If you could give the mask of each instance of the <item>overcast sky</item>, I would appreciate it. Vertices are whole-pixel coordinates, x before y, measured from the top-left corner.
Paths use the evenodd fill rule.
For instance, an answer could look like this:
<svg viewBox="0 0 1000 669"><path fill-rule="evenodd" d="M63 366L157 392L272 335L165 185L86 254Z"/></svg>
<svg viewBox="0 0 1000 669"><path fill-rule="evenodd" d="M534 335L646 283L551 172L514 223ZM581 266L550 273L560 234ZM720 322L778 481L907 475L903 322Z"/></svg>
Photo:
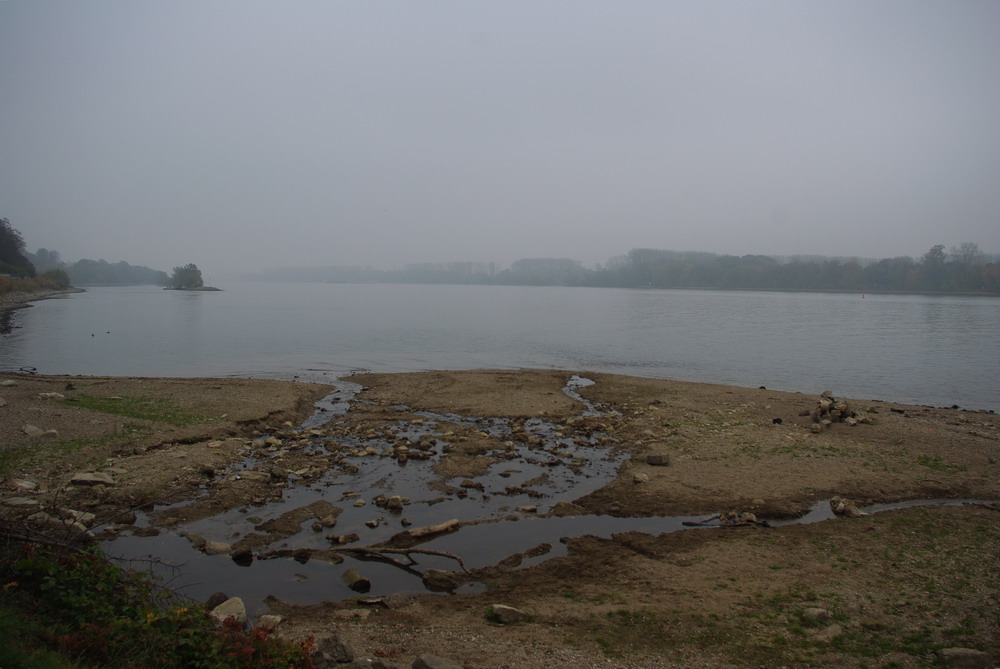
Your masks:
<svg viewBox="0 0 1000 669"><path fill-rule="evenodd" d="M1000 1L870 0L733 2L608 1L268 1L0 0L0 214L21 231L29 249L54 248L66 259L101 258L164 269L194 261L210 276L259 267L351 264L389 268L406 262L466 260L509 262L522 257L571 257L592 265L637 247L734 253L919 256L934 244L977 242L985 252L1000 253Z"/></svg>

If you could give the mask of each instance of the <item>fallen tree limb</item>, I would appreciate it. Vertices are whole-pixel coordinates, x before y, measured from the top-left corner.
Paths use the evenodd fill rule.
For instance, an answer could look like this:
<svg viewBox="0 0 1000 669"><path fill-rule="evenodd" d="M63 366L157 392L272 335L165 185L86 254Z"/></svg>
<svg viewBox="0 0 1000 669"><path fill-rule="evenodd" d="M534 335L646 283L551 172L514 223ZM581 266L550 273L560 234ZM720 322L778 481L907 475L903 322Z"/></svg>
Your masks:
<svg viewBox="0 0 1000 669"><path fill-rule="evenodd" d="M383 558L399 564L398 561L384 557L389 554L405 555L408 560L410 565L418 563L411 557L411 553L444 557L455 560L463 570L468 573L468 570L462 558L456 554L444 551L427 549L405 548L395 548L379 546L366 546L362 547L354 547L329 549L329 552L355 554L363 554Z"/></svg>

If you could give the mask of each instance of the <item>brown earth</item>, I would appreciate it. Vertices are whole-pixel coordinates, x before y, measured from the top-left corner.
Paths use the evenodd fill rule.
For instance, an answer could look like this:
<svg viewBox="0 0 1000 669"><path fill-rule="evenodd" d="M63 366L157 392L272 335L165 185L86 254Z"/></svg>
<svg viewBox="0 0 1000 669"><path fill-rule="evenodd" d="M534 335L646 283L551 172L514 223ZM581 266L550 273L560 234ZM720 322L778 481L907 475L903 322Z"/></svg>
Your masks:
<svg viewBox="0 0 1000 669"><path fill-rule="evenodd" d="M1000 506L987 504L914 508L805 525L766 528L754 524L652 536L635 533L566 539L570 553L518 571L501 565L476 572L489 588L480 594L418 596L401 608L371 607L353 601L298 608L273 601L271 609L285 616L281 633L294 638L340 631L363 655L405 662L423 652L448 657L469 668L554 667L933 666L937 649L962 646L1000 655ZM571 373L556 371L477 371L361 376L365 389L331 431L333 437L376 431L421 409L473 416L546 417L570 434L606 433L608 446L631 454L615 482L575 502L589 513L625 516L712 514L734 509L772 520L801 514L814 503L840 494L862 504L915 498L1000 500L1000 421L992 414L849 399L849 404L871 421L853 426L838 422L815 434L808 415L823 388L815 395L596 374L580 394L619 413L580 418L581 405L561 392ZM314 384L238 379L153 379L33 376L0 374L17 385L0 387L0 453L7 497L29 497L52 507L82 509L108 520L135 505L190 496L199 488L211 493L157 521L169 525L282 495L269 481L217 476L232 462L264 448L263 436L274 434L286 442L328 387ZM474 475L503 445L482 432L455 428L452 450L437 463L443 476ZM281 469L304 471L336 466L336 461L292 452L283 455ZM486 611L496 602L528 613L528 621L505 626L487 620ZM115 486L68 486L74 471L111 472ZM21 428L28 423L58 435L28 437ZM649 453L669 456L669 466L645 464Z"/></svg>

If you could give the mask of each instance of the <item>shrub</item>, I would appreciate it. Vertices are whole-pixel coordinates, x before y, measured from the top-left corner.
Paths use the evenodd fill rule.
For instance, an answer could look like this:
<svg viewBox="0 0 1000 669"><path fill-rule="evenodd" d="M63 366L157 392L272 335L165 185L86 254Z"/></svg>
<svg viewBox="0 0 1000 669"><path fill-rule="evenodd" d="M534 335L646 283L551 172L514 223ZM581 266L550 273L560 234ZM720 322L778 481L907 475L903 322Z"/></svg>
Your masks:
<svg viewBox="0 0 1000 669"><path fill-rule="evenodd" d="M240 668L263 667L311 667L312 642L289 643L263 630L246 631L232 620L220 626L199 604L182 601L179 596L155 584L146 573L123 570L110 562L98 548L77 552L28 545L3 560L0 593L0 620L12 617L20 622L18 632L3 631L0 640L7 654L2 666L115 666L135 668L200 667Z"/></svg>

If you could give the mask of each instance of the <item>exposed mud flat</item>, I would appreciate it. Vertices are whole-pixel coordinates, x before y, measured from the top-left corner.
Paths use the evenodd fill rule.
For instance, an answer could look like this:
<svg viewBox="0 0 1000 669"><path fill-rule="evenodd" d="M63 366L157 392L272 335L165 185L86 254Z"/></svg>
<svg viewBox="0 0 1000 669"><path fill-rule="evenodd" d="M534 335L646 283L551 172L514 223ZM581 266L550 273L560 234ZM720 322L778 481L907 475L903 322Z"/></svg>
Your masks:
<svg viewBox="0 0 1000 669"><path fill-rule="evenodd" d="M170 498L171 503L148 506L108 549L186 561L183 572L212 574L191 592L222 590L252 599L281 594L266 605L286 615L286 635L317 633L335 621L371 656L391 657L433 651L472 666L578 666L582 656L596 666L742 665L748 647L760 656L759 664L812 662L860 667L859 647L886 638L917 634L923 641L886 647L879 657L904 663L944 643L989 648L996 638L995 599L1000 528L996 508L983 504L901 510L799 526L781 526L780 520L803 514L836 494L865 505L915 499L1000 499L996 415L852 400L873 421L813 431L808 413L818 396L771 391L603 375L527 371L523 372L441 372L353 377L364 389L345 387L314 416L299 400L262 421L218 419L199 441L194 427L178 441L90 449L91 461L114 476L115 485L63 488L71 472L51 460L22 475L40 481L38 500L59 491L63 506L79 506L107 518L128 505ZM487 621L482 611L496 601L528 611L532 622L501 628ZM398 536L452 519L459 525L420 541L399 543ZM799 618L806 608L825 608L835 618L815 630ZM367 593L352 590L342 576L352 566L370 582ZM411 595L405 608L387 608L374 602L399 591ZM323 388L288 383L302 399L318 400ZM396 545L437 553L349 552ZM724 511L708 531L677 532ZM428 569L458 575L451 580L424 579ZM727 522L743 513L770 524ZM219 382L187 381L192 394ZM426 589L458 593L451 596L423 595ZM41 416L53 407L38 400Z"/></svg>

